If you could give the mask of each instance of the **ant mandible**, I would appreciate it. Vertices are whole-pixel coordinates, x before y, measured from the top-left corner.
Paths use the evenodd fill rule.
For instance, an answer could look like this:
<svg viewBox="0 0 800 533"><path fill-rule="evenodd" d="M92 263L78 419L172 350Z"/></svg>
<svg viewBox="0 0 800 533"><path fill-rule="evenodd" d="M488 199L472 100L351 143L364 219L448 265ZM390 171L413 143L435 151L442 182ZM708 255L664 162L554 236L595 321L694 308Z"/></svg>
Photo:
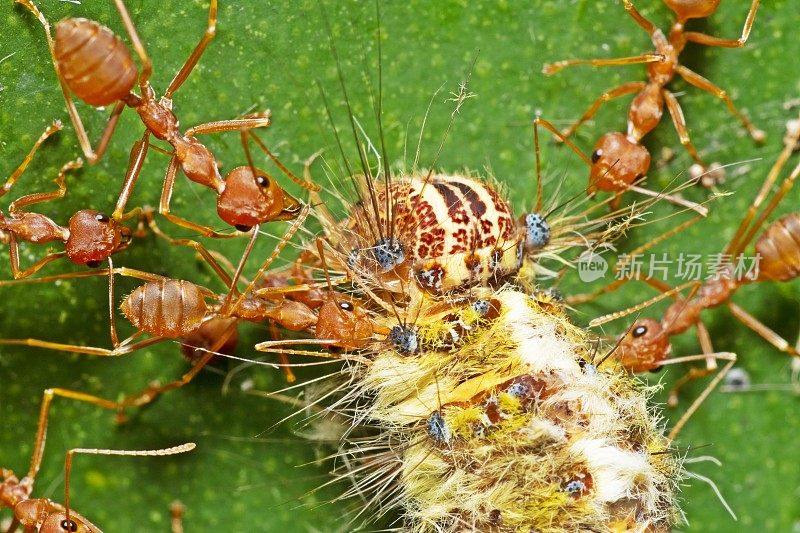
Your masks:
<svg viewBox="0 0 800 533"><path fill-rule="evenodd" d="M230 236L171 213L170 204L175 176L178 166L190 180L212 189L217 193L217 210L222 220L242 231L249 231L252 226L272 220L286 220L296 217L300 209L299 202L281 189L268 173L255 168L247 150L249 166L235 168L223 179L220 174L217 163L210 150L196 139L197 135L231 131L243 131L269 126L272 120L269 111L236 119L210 122L193 127L181 133L178 120L173 111L172 97L187 79L215 34L217 15L217 0L211 0L206 31L161 98L157 99L149 80L152 72L152 64L122 0L115 0L115 4L142 65L142 71L138 74L139 96L131 91L137 81L137 69L128 49L112 31L94 21L82 18L66 18L56 25L56 39L52 38L48 21L32 0L15 0L34 14L43 26L61 88L82 149L89 162L94 163L103 155L123 109L128 106L136 110L146 128L144 136L133 145L126 177L112 217L117 221L121 218L150 146L150 134L172 145L173 153L164 182L159 212L173 223L211 237L221 238ZM72 93L90 105L99 106L115 104L96 150L92 148L72 98ZM268 154L288 177L309 190L316 187L292 175L267 149ZM100 65L87 73L86 64Z"/></svg>
<svg viewBox="0 0 800 533"><path fill-rule="evenodd" d="M602 94L577 121L563 132L564 139L570 137L580 125L593 117L604 102L630 94L637 93L629 109L627 134L608 133L601 137L594 147L592 159L595 164L606 169L621 158L620 153L638 152L644 174L649 166L650 156L640 144L641 139L660 122L665 104L682 143L691 156L704 170L708 168L691 142L683 112L676 97L665 87L677 73L688 83L723 100L731 114L738 118L755 142L763 142L766 133L755 127L745 115L738 111L728 93L705 78L679 63L679 57L687 43L692 42L704 45L730 48L743 47L748 38L761 0L752 0L740 39L724 39L697 32L684 30L687 20L707 17L716 11L720 0L664 0L668 7L676 13L676 19L667 36L650 21L641 15L630 0L623 0L626 12L650 35L656 51L638 56L613 59L566 60L544 65L543 73L553 74L568 66L583 64L602 66L647 63L648 82L627 82ZM714 178L709 174L700 179L704 185L713 185ZM608 190L600 180L596 186L601 190ZM599 178L594 172L591 179L593 183Z"/></svg>

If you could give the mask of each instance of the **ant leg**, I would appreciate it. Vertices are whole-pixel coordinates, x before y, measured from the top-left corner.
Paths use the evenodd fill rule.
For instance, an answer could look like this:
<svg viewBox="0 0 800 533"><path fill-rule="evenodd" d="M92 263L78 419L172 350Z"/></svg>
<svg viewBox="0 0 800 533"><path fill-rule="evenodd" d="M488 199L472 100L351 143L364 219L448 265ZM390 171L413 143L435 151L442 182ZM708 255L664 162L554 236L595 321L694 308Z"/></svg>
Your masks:
<svg viewBox="0 0 800 533"><path fill-rule="evenodd" d="M787 161L794 151L796 146L800 140L800 128L788 128L787 134L784 138L784 147L773 164L763 184L756 197L749 207L736 232L726 247L725 253L735 255L742 252L749 240L742 239L757 210L769 193Z"/></svg>
<svg viewBox="0 0 800 533"><path fill-rule="evenodd" d="M53 398L57 396L93 404L105 409L114 410L118 409L117 402L104 399L90 394L72 390L59 388L49 388L44 391L40 411L35 442L30 465L27 475L32 481L38 472L40 467L43 455L46 437L48 423L49 411Z"/></svg>
<svg viewBox="0 0 800 533"><path fill-rule="evenodd" d="M728 306L735 317L746 326L755 332L776 348L781 351L795 357L800 357L800 354L797 349L775 332L742 308L733 302L728 302Z"/></svg>
<svg viewBox="0 0 800 533"><path fill-rule="evenodd" d="M685 32L684 37L687 41L709 46L732 48L739 48L744 46L748 38L754 22L757 10L759 6L760 0L753 0L745 21L740 39L728 39L720 38L697 32Z"/></svg>
<svg viewBox="0 0 800 533"><path fill-rule="evenodd" d="M66 172L73 170L80 169L84 163L81 159L68 162L62 166L54 182L57 186L57 190L43 193L34 193L20 197L9 205L9 213L15 213L28 206L63 198L66 193Z"/></svg>
<svg viewBox="0 0 800 533"><path fill-rule="evenodd" d="M170 212L170 204L175 182L178 165L178 159L173 156L170 161L164 180L159 207L159 213L172 223L199 233L207 237L216 238L230 238L238 236L240 233L232 233L228 234L220 233L207 226L192 222L182 217L175 215Z"/></svg>
<svg viewBox="0 0 800 533"><path fill-rule="evenodd" d="M118 198L112 217L118 221L122 219L125 208L142 168L150 145L149 140L150 132L148 129L141 139L136 141L132 146L129 158L129 164L126 173L122 189Z"/></svg>
<svg viewBox="0 0 800 533"><path fill-rule="evenodd" d="M297 378L292 371L288 357L286 353L279 351L277 355L279 359L281 368L284 374L286 382L290 384L295 382ZM280 341L282 338L275 322L270 320L270 336L272 341Z"/></svg>
<svg viewBox="0 0 800 533"><path fill-rule="evenodd" d="M48 138L55 133L63 128L63 126L60 120L54 120L52 124L48 126L36 141L29 152L20 164L9 177L0 190L0 196L5 195L11 188L28 167L38 149L44 142Z"/></svg>
<svg viewBox="0 0 800 533"><path fill-rule="evenodd" d="M194 363L189 371L188 371L179 378L163 385L156 384L152 384L138 393L131 395L125 397L120 403L123 407L141 407L153 401L159 396L164 393L181 387L189 383L208 363L214 356L218 355L218 351L236 331L236 320L229 325L211 347L207 350L205 354Z"/></svg>
<svg viewBox="0 0 800 533"><path fill-rule="evenodd" d="M251 131L247 132L241 131L242 143L244 147L249 161L251 160L247 138L249 136L256 144L276 165L285 175L298 185L307 190L317 192L321 190L320 186L306 179L310 174L307 170L313 162L315 158L311 158L304 163L304 178L300 178L293 173L275 156L255 133Z"/></svg>
<svg viewBox="0 0 800 533"><path fill-rule="evenodd" d="M37 284L50 283L57 280L95 277L108 275L108 269L87 270L41 277L37 278L30 278L15 280L0 280L0 286ZM148 281L157 281L167 279L162 276L124 267L117 267L112 270L116 274Z"/></svg>
<svg viewBox="0 0 800 533"><path fill-rule="evenodd" d="M562 131L564 137L569 137L575 133L579 126L592 118L603 104L613 99L640 91L646 87L646 82L629 82L603 93L600 97L598 97L583 115L573 124L568 128Z"/></svg>
<svg viewBox="0 0 800 533"><path fill-rule="evenodd" d="M12 274L15 280L26 278L34 274L49 263L66 256L66 252L53 252L48 254L25 270L20 270L19 259L19 248L18 243L13 233L10 238L9 247L10 259Z"/></svg>
<svg viewBox="0 0 800 533"><path fill-rule="evenodd" d="M544 65L542 71L546 75L552 75L569 66L582 65L591 65L597 67L638 64L660 62L666 60L662 54L648 53L644 53L636 56L630 56L618 58L598 59L580 59L562 60L550 63Z"/></svg>
<svg viewBox="0 0 800 533"><path fill-rule="evenodd" d="M724 378L736 362L737 358L736 354L728 352L719 352L715 353L710 353L697 356L691 356L672 359L663 363L668 364L674 362L686 362L690 360L707 359L710 357L728 361L719 371L714 378L710 381L702 392L692 403L687 410L680 418L667 435L668 440L674 441L686 423Z"/></svg>
<svg viewBox="0 0 800 533"><path fill-rule="evenodd" d="M633 4L630 0L623 0L624 8L629 15L633 18L636 23L650 35L651 35L657 31L657 27L650 21L640 14Z"/></svg>
<svg viewBox="0 0 800 533"><path fill-rule="evenodd" d="M73 448L67 451L65 465L65 494L64 505L66 517L66 522L70 523L69 487L70 475L73 458L75 454L100 455L125 456L166 456L189 452L197 446L192 441L184 444L168 448L149 450L129 450L107 449Z"/></svg>
<svg viewBox="0 0 800 533"><path fill-rule="evenodd" d="M533 122L535 133L538 137L538 127L541 126L547 130L559 141L564 143L572 149L588 166L592 167L592 162L589 157L584 154L570 139L566 137L550 122L540 117L536 117Z"/></svg>
<svg viewBox="0 0 800 533"><path fill-rule="evenodd" d="M692 287L689 298L691 298L700 286L700 281L692 281L673 288L670 287L663 282L649 278L638 278L659 290L662 294L623 310L618 311L601 316L594 319L589 322L589 327L596 327L606 323L629 315L637 312L666 298L672 297L679 301L684 298L675 296L681 293L684 289Z"/></svg>
<svg viewBox="0 0 800 533"><path fill-rule="evenodd" d="M142 211L140 216L154 234L160 238L165 240L172 245L189 247L195 250L198 255L208 264L221 280L229 289L232 285L232 279L218 262L214 254L210 251L202 244L196 241L189 239L175 239L163 232L157 224L155 220L152 208L146 207Z"/></svg>
<svg viewBox="0 0 800 533"><path fill-rule="evenodd" d="M699 155L695 147L691 142L688 131L684 115L679 103L673 94L667 90L663 90L662 93L668 110L672 119L675 128L679 136L681 143L694 160L705 169L707 165Z"/></svg>
<svg viewBox="0 0 800 533"><path fill-rule="evenodd" d="M198 62L208 45L215 36L217 17L217 0L211 0L210 3L207 27L202 37L189 57L169 85L163 96L169 100L175 92L179 89L188 77Z"/></svg>
<svg viewBox="0 0 800 533"><path fill-rule="evenodd" d="M258 282L286 245L293 236L300 228L310 213L310 206L304 205L300 213L281 239L273 251L262 264L259 268L244 292L238 298L234 305L234 309L240 304L245 295L250 294L253 290Z"/></svg>
<svg viewBox="0 0 800 533"><path fill-rule="evenodd" d="M730 113L737 117L754 141L759 143L764 142L766 136L765 132L755 127L745 115L738 111L727 92L714 84L710 81L682 65L676 65L676 72L688 83L702 90L710 93L724 101Z"/></svg>
<svg viewBox="0 0 800 533"><path fill-rule="evenodd" d="M89 163L94 164L101 158L116 127L120 115L126 104L122 101L117 102L108 119L96 149L92 146L71 94L59 70L55 54L54 41L51 34L49 23L37 6L30 0L14 0L21 4L33 14L39 21L44 29L48 46L53 64L65 101L68 113L72 122L82 150Z"/></svg>
<svg viewBox="0 0 800 533"><path fill-rule="evenodd" d="M680 390L687 384L693 380L702 378L714 372L718 367L714 355L710 355L705 358L706 362L706 368L701 368L693 367L683 376L677 380L671 389L668 396L667 405L672 408L677 407ZM714 350L710 335L703 322L699 320L695 325L697 337L701 347L703 354L713 354Z"/></svg>
<svg viewBox="0 0 800 533"><path fill-rule="evenodd" d="M122 0L114 0L116 6L126 30L139 58L142 64L142 70L139 76L139 83L142 95L148 94L149 82L152 72L152 63L149 57L134 25L129 13Z"/></svg>
<svg viewBox="0 0 800 533"><path fill-rule="evenodd" d="M746 246L753 238L760 227L771 213L778 205L783 198L789 191L793 187L794 183L800 174L800 163L798 163L784 181L779 189L773 196L766 207L756 219L747 232L741 239L735 250L736 255L740 254Z"/></svg>
<svg viewBox="0 0 800 533"><path fill-rule="evenodd" d="M119 347L112 350L104 348L51 342L33 338L21 339L0 339L0 345L26 346L30 347L88 355L104 357L118 357L157 343L166 339L159 337L148 338L134 343L128 343L141 333L136 333L121 342Z"/></svg>

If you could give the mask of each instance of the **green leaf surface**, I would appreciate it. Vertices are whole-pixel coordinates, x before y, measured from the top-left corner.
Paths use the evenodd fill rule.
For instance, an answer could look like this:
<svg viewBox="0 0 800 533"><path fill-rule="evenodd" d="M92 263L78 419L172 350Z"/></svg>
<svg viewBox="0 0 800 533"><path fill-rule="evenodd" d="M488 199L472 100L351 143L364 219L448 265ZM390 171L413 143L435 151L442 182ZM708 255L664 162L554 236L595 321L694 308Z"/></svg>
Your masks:
<svg viewBox="0 0 800 533"><path fill-rule="evenodd" d="M577 118L604 90L645 77L643 66L606 68L576 67L549 78L541 74L542 63L573 57L631 56L652 48L647 35L626 15L620 2L555 1L415 2L382 2L383 127L391 165L411 167L417 148L423 168L433 162L454 106L448 100L478 54L469 85L473 94L456 118L436 166L451 171L470 169L492 174L506 186L517 210L532 207L535 191L531 120L537 113L562 126ZM188 455L163 458L77 457L71 489L72 506L109 532L169 531L169 502L178 498L187 505L186 531L349 531L339 518L346 504L322 504L343 490L333 486L310 492L328 480L329 463L314 463L334 448L295 435L298 423L280 422L296 408L244 392L243 384L270 391L285 385L277 370L228 361L138 412L118 428L110 412L74 401L54 400L43 466L36 480L35 495L63 500L63 456L69 447L152 449L193 440L199 447ZM319 149L337 176L340 159L316 82L331 100L338 126L347 125L336 69L328 47L324 19L331 25L355 115L372 140L378 139L370 95L377 92L378 52L373 2L329 1L324 15L315 1L221 2L217 36L174 101L183 127L271 108L274 124L260 135L296 173L302 172L302 161ZM800 87L800 46L795 36L800 14L792 0L773 0L761 6L747 47L734 50L688 46L683 62L727 91L769 138L757 147L717 99L677 80L671 86L683 107L694 143L708 162L734 163L721 190L735 193L712 202L710 217L656 247L656 254L721 252L781 148L785 121L796 116ZM733 522L708 484L688 479L682 496L688 531L789 531L800 527L800 470L798 394L774 389L761 393L712 394L679 438L681 446L708 446L688 456L714 455L723 464L693 463L688 469L713 479L739 518ZM30 459L42 390L60 386L114 399L187 370L176 343L164 343L121 358L102 358L7 346L0 347L0 465L23 474ZM67 127L44 146L18 184L2 200L2 210L23 194L51 189L59 166L80 155L39 24L27 11L6 1L0 14L0 177L10 175L49 122L60 118ZM101 277L0 288L0 337L32 338L108 347L107 281ZM162 92L202 34L207 14L206 1L132 0L126 3L154 65L153 86ZM61 224L78 208L113 210L128 160L128 150L144 130L136 114L127 110L102 162L69 174L67 198L37 207ZM726 308L705 313L716 350L734 351L755 384L790 384L790 360L737 322ZM188 250L169 246L149 234L114 259L116 264L191 280L219 291L224 288ZM797 336L800 282L762 283L740 289L734 300L793 343ZM546 140L542 147L548 199L564 200L584 189L588 173L575 154ZM657 162L665 149L674 150L674 159L652 167L648 186L664 189L691 164L667 117L645 141ZM222 230L211 193L179 176L173 203L175 212ZM40 0L39 5L52 22L71 15L94 19L125 35L113 3ZM587 153L602 132L624 130L629 97L608 103L575 139ZM632 284L575 312L579 322L644 301L654 293L643 285ZM168 158L151 150L130 205L157 205ZM749 2L727 2L709 19L690 23L701 31L725 37L739 36ZM224 171L245 162L238 135L229 133L206 138ZM635 230L619 248L628 251L688 218L684 213ZM265 326L244 324L237 356L274 360L249 348L269 335ZM643 14L665 29L672 15L661 2L637 2ZM97 139L108 113L77 104L93 139ZM237 262L245 240L203 241ZM674 342L675 356L700 352L691 332ZM274 239L260 238L249 272L274 248ZM794 189L770 219L797 209L800 189ZM703 389L699 382L687 387L673 421ZM25 265L46 252L47 246L27 246L22 254ZM588 287L569 275L563 292L585 292ZM0 251L0 277L10 278L7 247ZM163 220L160 226L175 237L195 237ZM42 271L42 275L80 269L58 262ZM122 278L117 285L117 301L137 283ZM663 373L666 387L685 370L676 366ZM623 319L605 326L605 333L620 333L627 325ZM677 212L672 205L658 205L652 219ZM330 190L322 165L317 165L313 177ZM702 202L710 192L697 188L684 195ZM265 231L281 237L287 225L276 222ZM643 316L659 317L663 304L643 310ZM324 370L312 368L301 371L301 379L320 375ZM133 331L119 316L123 335Z"/></svg>

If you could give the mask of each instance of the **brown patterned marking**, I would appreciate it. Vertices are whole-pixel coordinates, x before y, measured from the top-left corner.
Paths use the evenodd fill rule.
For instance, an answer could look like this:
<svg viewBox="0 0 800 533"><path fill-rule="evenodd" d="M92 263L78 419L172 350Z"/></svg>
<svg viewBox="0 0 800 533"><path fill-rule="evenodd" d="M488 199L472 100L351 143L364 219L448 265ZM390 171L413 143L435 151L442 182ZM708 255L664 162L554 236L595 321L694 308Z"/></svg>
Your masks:
<svg viewBox="0 0 800 533"><path fill-rule="evenodd" d="M449 253L453 254L465 252L468 248L468 235L466 229L460 228L453 233L453 238L457 241L452 246Z"/></svg>
<svg viewBox="0 0 800 533"><path fill-rule="evenodd" d="M431 184L437 191L441 195L448 210L448 215L451 221L460 224L466 224L470 220L462 199L451 185L447 183L434 180Z"/></svg>
<svg viewBox="0 0 800 533"><path fill-rule="evenodd" d="M454 182L453 185L460 190L463 196L469 204L473 215L475 218L479 219L485 215L487 210L486 204L481 200L477 192L468 184L459 182Z"/></svg>
<svg viewBox="0 0 800 533"><path fill-rule="evenodd" d="M431 252L431 257L439 257L444 254L445 238L445 229L441 228L437 228L432 232L434 237L434 242L435 244Z"/></svg>
<svg viewBox="0 0 800 533"><path fill-rule="evenodd" d="M514 228L514 224L511 215L510 209L508 205L499 195L495 190L487 186L485 189L494 202L494 206L497 212L498 216L496 217L498 221L500 237L506 239L512 237Z"/></svg>

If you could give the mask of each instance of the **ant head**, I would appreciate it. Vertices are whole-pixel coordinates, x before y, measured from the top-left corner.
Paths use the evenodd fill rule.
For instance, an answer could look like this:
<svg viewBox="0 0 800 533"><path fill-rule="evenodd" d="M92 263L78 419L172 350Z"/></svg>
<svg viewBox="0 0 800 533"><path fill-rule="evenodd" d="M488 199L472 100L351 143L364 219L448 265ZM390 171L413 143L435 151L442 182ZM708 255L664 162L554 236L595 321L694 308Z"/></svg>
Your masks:
<svg viewBox="0 0 800 533"><path fill-rule="evenodd" d="M126 247L131 239L130 229L103 213L93 210L80 210L69 219L69 236L66 242L65 247L68 258L75 263L95 267L114 253Z"/></svg>
<svg viewBox="0 0 800 533"><path fill-rule="evenodd" d="M704 18L710 16L719 6L720 0L664 0L667 6L675 12L679 20L685 20L695 18Z"/></svg>
<svg viewBox="0 0 800 533"><path fill-rule="evenodd" d="M362 309L352 300L332 290L326 293L325 300L319 311L319 315L316 327L315 334L318 339L335 339L332 345L344 348L361 348L372 338L373 332L372 322L366 312Z"/></svg>
<svg viewBox="0 0 800 533"><path fill-rule="evenodd" d="M662 361L667 358L671 350L669 339L659 322L653 319L638 319L621 340L618 347L618 359L625 368L632 372L655 371L660 369Z"/></svg>
<svg viewBox="0 0 800 533"><path fill-rule="evenodd" d="M603 135L597 142L591 155L591 168L588 192L593 194L596 190L605 191L622 191L625 187L644 177L649 168L651 157L645 147L635 142L622 133L614 132Z"/></svg>
<svg viewBox="0 0 800 533"><path fill-rule="evenodd" d="M289 218L282 216L287 207L286 200L294 200L284 192L273 177L259 169L255 169L255 176L249 166L242 166L234 169L226 176L224 189L218 198L217 207L218 214L224 221L242 231L248 231L251 227L264 222Z"/></svg>
<svg viewBox="0 0 800 533"><path fill-rule="evenodd" d="M42 533L99 533L98 529L87 520L72 510L68 521L63 507L43 498L36 498L20 502L14 509L16 517L23 526L32 530L39 526L36 530Z"/></svg>
<svg viewBox="0 0 800 533"><path fill-rule="evenodd" d="M39 530L42 533L99 533L98 529L84 518L76 513L70 511L70 516L68 521L65 512L57 512L49 515Z"/></svg>

